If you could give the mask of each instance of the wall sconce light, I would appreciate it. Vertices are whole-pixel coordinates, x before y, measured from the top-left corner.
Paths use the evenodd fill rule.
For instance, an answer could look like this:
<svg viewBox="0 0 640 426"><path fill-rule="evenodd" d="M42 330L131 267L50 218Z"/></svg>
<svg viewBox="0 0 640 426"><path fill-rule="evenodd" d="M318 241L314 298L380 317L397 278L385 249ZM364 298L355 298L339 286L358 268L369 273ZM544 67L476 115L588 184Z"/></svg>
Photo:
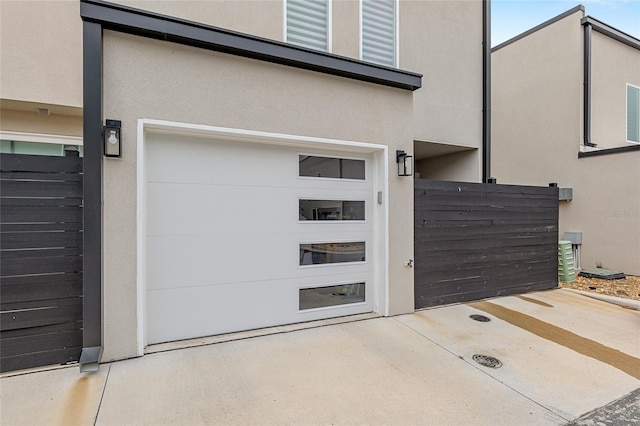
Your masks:
<svg viewBox="0 0 640 426"><path fill-rule="evenodd" d="M121 157L121 121L117 120L111 120L107 119L106 124L103 128L103 137L104 155L107 157Z"/></svg>
<svg viewBox="0 0 640 426"><path fill-rule="evenodd" d="M406 151L398 150L396 152L396 160L398 167L398 176L413 176L413 156L407 155Z"/></svg>

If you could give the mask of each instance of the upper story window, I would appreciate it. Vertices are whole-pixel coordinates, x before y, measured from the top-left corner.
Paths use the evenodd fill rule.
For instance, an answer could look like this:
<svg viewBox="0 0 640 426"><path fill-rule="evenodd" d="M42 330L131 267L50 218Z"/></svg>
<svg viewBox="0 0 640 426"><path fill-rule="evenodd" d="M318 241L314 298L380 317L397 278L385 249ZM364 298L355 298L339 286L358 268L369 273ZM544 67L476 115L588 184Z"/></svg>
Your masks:
<svg viewBox="0 0 640 426"><path fill-rule="evenodd" d="M323 51L329 51L330 47L329 32L330 4L329 0L285 0L286 4L286 41L291 44Z"/></svg>
<svg viewBox="0 0 640 426"><path fill-rule="evenodd" d="M361 0L361 23L362 27L361 42L361 54L362 60L374 63L393 67L397 67L397 0Z"/></svg>
<svg viewBox="0 0 640 426"><path fill-rule="evenodd" d="M627 141L631 142L640 143L640 88L627 84L627 96L626 94L627 102L626 108L627 118Z"/></svg>

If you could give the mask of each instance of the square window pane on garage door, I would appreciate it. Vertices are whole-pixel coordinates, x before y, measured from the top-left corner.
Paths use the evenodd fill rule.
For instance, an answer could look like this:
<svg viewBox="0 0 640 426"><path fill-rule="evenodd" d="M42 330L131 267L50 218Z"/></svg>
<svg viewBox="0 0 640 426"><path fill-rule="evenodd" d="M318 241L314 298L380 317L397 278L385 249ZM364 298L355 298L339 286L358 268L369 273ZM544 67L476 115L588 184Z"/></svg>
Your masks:
<svg viewBox="0 0 640 426"><path fill-rule="evenodd" d="M328 243L306 244L300 244L300 265L315 265L339 263L361 262L365 262L365 242L344 242L340 243Z"/></svg>
<svg viewBox="0 0 640 426"><path fill-rule="evenodd" d="M340 158L299 155L299 176L306 177L312 177L365 180L365 160L346 159Z"/></svg>
<svg viewBox="0 0 640 426"><path fill-rule="evenodd" d="M304 221L361 221L365 220L365 201L359 201L323 200L317 200L299 199L299 220Z"/></svg>
<svg viewBox="0 0 640 426"><path fill-rule="evenodd" d="M347 304L360 303L365 301L365 282L353 283L330 286L299 289L299 310L304 310L325 307L343 305Z"/></svg>

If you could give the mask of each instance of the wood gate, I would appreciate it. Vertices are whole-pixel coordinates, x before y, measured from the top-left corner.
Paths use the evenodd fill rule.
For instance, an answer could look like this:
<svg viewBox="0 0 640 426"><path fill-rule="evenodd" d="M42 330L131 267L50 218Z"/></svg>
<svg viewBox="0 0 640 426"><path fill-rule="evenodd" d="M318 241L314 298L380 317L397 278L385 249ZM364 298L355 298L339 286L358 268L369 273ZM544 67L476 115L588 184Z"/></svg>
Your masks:
<svg viewBox="0 0 640 426"><path fill-rule="evenodd" d="M420 308L553 288L557 287L558 188L542 187L415 180L414 187L415 214L414 239L415 261L415 309Z"/></svg>
<svg viewBox="0 0 640 426"><path fill-rule="evenodd" d="M0 250L1 254L0 285L1 300L0 309L0 371L8 371L52 364L78 361L82 346L82 231L83 227L82 196L82 158L75 156L60 157L2 154L0 158Z"/></svg>

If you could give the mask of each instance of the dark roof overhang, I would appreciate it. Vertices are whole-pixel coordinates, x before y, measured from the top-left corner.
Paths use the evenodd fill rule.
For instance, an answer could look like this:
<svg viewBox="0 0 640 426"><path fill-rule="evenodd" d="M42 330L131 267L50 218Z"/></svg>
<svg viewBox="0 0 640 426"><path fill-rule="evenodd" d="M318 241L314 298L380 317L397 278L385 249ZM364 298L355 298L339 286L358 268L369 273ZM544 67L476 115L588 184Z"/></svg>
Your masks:
<svg viewBox="0 0 640 426"><path fill-rule="evenodd" d="M230 54L328 74L413 91L421 87L422 75L407 71L366 62L333 54L300 47L285 43L160 14L98 0L81 0L80 14L83 21L97 23L104 29L187 45Z"/></svg>

